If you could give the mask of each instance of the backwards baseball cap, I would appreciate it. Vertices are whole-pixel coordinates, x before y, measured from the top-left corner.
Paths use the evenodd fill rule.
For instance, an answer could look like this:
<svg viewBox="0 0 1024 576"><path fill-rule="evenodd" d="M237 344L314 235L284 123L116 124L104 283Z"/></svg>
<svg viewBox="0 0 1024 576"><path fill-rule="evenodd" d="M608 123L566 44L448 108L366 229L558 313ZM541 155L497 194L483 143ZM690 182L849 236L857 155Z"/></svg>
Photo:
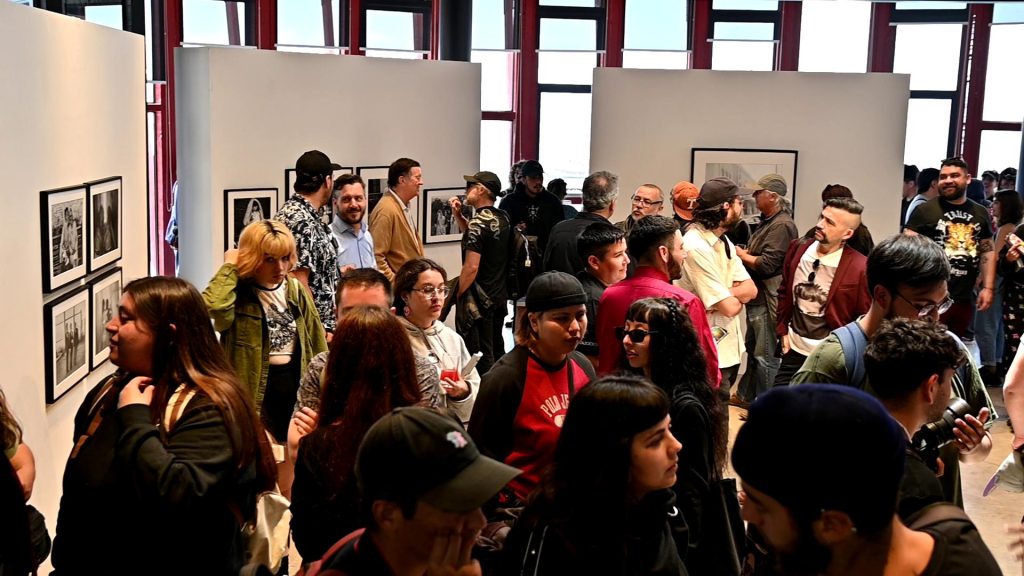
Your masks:
<svg viewBox="0 0 1024 576"><path fill-rule="evenodd" d="M396 408L375 423L365 435L357 453L355 472L361 493L367 501L382 500L402 501L419 500L445 511L461 513L477 509L490 499L513 478L520 474L519 470L482 455L468 434L458 422L433 410L420 407Z"/></svg>
<svg viewBox="0 0 1024 576"><path fill-rule="evenodd" d="M754 191L748 188L743 188L739 186L729 178L721 177L708 180L704 183L700 190L699 199L699 205L703 208L711 208L727 202L731 199L738 196L747 196L752 195Z"/></svg>
<svg viewBox="0 0 1024 576"><path fill-rule="evenodd" d="M526 308L528 312L541 312L558 308L587 303L587 296L582 285L576 277L560 271L551 271L539 275L530 283L526 295Z"/></svg>
<svg viewBox="0 0 1024 576"><path fill-rule="evenodd" d="M303 153L295 163L296 176L295 185L305 188L314 185L318 186L323 184L327 176L332 174L333 171L340 170L342 166L331 162L327 155L317 149Z"/></svg>
<svg viewBox="0 0 1024 576"><path fill-rule="evenodd" d="M758 180L756 190L767 190L782 196L787 195L788 187L784 177L778 174L767 174Z"/></svg>
<svg viewBox="0 0 1024 576"><path fill-rule="evenodd" d="M906 440L903 430L874 397L862 391L846 386L830 384L809 384L800 386L776 388L761 396L751 405L746 422L737 435L732 454L733 467L744 482L778 501L799 518L816 518L823 509L845 512L859 529L871 532L879 529L892 521L904 468ZM778 438L799 438L799 449L779 449Z"/></svg>
<svg viewBox="0 0 1024 576"><path fill-rule="evenodd" d="M681 212L692 220L692 211L697 207L696 205L700 192L694 184L688 181L680 181L674 185L671 192L671 196L676 212Z"/></svg>
<svg viewBox="0 0 1024 576"><path fill-rule="evenodd" d="M1016 179L1018 174L1017 168L1009 167L1003 170L1000 174L1000 179Z"/></svg>
<svg viewBox="0 0 1024 576"><path fill-rule="evenodd" d="M523 177L528 177L541 178L544 174L544 170L541 164L535 160L528 160L521 166L520 172Z"/></svg>
<svg viewBox="0 0 1024 576"><path fill-rule="evenodd" d="M487 171L482 171L472 175L464 175L464 181L472 183L479 184L483 186L496 196L503 196L504 194L501 189L501 182L499 178L495 173Z"/></svg>

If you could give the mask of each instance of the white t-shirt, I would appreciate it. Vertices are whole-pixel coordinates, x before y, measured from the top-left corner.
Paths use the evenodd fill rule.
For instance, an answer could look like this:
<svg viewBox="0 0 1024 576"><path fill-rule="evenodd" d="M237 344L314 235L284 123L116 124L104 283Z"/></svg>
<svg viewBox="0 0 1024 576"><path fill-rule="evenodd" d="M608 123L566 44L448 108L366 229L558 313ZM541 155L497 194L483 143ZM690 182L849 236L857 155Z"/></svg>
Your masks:
<svg viewBox="0 0 1024 576"><path fill-rule="evenodd" d="M261 304L263 308L268 328L270 340L270 356L290 356L294 354L297 330L295 318L287 302L288 281L286 280L273 289L267 289L255 286ZM282 363L271 358L273 364Z"/></svg>
<svg viewBox="0 0 1024 576"><path fill-rule="evenodd" d="M830 288L845 247L824 256L818 256L817 249L819 245L816 240L808 248L802 256L794 275L792 291L794 302L793 312L788 331L791 349L808 357L817 345L829 335L830 331L825 319L825 308Z"/></svg>

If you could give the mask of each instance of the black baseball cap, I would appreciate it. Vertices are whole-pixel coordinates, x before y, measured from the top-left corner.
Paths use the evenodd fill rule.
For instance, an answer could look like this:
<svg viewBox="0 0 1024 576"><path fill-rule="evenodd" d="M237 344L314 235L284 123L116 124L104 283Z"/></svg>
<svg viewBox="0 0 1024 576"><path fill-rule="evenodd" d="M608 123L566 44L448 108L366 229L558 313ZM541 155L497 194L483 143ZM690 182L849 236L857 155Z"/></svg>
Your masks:
<svg viewBox="0 0 1024 576"><path fill-rule="evenodd" d="M306 187L311 184L320 185L325 181L326 177L330 175L335 171L341 169L340 164L332 163L327 155L317 149L303 153L295 163L296 175L295 185Z"/></svg>
<svg viewBox="0 0 1024 576"><path fill-rule="evenodd" d="M523 177L527 177L542 178L544 174L544 170L541 164L535 160L528 160L521 166L520 172Z"/></svg>
<svg viewBox="0 0 1024 576"><path fill-rule="evenodd" d="M487 171L482 171L472 175L464 175L464 180L467 182L479 184L487 188L494 196L503 196L504 194L501 189L501 182L499 178L495 173Z"/></svg>
<svg viewBox="0 0 1024 576"><path fill-rule="evenodd" d="M727 202L732 198L739 196L748 196L753 194L755 190L739 186L729 178L719 177L706 181L701 188L698 200L700 207L705 209L712 208Z"/></svg>
<svg viewBox="0 0 1024 576"><path fill-rule="evenodd" d="M519 470L482 455L460 423L431 409L419 407L405 407L394 410L377 421L364 436L357 455L355 473L361 493L367 501L384 500L400 501L420 500L445 511L461 513L471 511L483 505L511 480L520 474Z"/></svg>
<svg viewBox="0 0 1024 576"><path fill-rule="evenodd" d="M525 299L526 311L531 312L542 312L573 305L586 304L588 297L581 283L576 277L561 271L550 271L541 274L534 279L528 287Z"/></svg>

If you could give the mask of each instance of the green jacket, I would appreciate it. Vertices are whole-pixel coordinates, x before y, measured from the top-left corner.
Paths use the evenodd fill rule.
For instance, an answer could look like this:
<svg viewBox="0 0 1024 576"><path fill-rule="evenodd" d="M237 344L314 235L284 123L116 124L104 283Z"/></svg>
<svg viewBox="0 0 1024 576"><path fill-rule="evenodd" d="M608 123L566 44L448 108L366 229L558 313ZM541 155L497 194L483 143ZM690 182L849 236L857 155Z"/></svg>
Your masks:
<svg viewBox="0 0 1024 576"><path fill-rule="evenodd" d="M220 333L220 342L240 379L249 389L255 401L257 409L261 408L268 375L270 346L269 333L262 306L255 291L245 282L240 283L236 266L226 262L214 276L202 294L214 323L214 329ZM317 354L328 349L324 330L311 297L298 280L288 276L287 301L295 317L298 343L297 348L300 352L300 373L304 373L309 362Z"/></svg>

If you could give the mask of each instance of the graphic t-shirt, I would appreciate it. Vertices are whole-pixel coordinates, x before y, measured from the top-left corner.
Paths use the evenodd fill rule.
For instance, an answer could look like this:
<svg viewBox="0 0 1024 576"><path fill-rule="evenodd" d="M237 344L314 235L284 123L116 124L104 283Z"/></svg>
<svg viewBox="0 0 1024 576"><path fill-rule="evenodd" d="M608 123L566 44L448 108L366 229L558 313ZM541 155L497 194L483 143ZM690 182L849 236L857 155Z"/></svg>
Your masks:
<svg viewBox="0 0 1024 576"><path fill-rule="evenodd" d="M992 239L993 233L988 212L984 207L968 199L961 204L953 204L940 197L931 200L919 206L910 214L907 226L910 230L930 238L943 247L949 261L951 271L948 287L949 292L954 301L973 301L973 287L979 273L981 255L980 244L984 241Z"/></svg>
<svg viewBox="0 0 1024 576"><path fill-rule="evenodd" d="M475 281L494 302L503 302L507 297L506 280L508 264L510 230L508 217L492 206L480 208L469 223L462 240L463 258L467 250L478 253L481 257L479 267Z"/></svg>
<svg viewBox="0 0 1024 576"><path fill-rule="evenodd" d="M270 356L286 355L290 356L294 353L297 329L295 319L286 299L288 284L287 280L280 283L276 288L270 289L255 286L259 300L263 308L268 328L270 340Z"/></svg>
<svg viewBox="0 0 1024 576"><path fill-rule="evenodd" d="M830 332L825 316L825 309L832 282L845 248L837 250L825 256L819 256L817 252L818 242L814 241L807 249L802 256L794 276L792 293L794 300L793 316L789 328L790 345L793 350L805 356L809 356L820 342L827 337Z"/></svg>

